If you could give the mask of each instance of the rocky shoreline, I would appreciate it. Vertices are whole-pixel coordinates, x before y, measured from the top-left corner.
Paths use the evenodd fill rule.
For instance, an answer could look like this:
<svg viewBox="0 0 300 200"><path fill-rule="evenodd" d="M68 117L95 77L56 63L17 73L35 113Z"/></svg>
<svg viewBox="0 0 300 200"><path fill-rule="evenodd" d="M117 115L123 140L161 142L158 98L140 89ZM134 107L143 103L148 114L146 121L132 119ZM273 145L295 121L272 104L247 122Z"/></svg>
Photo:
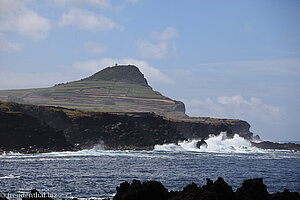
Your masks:
<svg viewBox="0 0 300 200"><path fill-rule="evenodd" d="M106 150L153 150L155 145L159 145L171 143L176 143L179 141L195 139L201 141L205 140L211 135L217 135L221 132L226 132L228 137L232 137L236 134L250 141L254 138L253 133L249 131L250 126L247 122L240 120L205 118L191 118L179 120L172 120L156 114L147 112L143 113L117 113L95 112L88 112L58 107L21 104L10 102L0 102L0 153L14 152L25 153L41 153L57 151L76 151L84 149L90 149L97 145ZM259 148L300 151L300 145L291 143L285 144L281 144L269 142L251 143L255 146Z"/></svg>
<svg viewBox="0 0 300 200"><path fill-rule="evenodd" d="M120 184L120 186L116 187L116 193L112 199L113 200L299 200L300 196L299 192L291 192L287 189L281 192L270 194L267 189L266 185L263 183L263 179L259 178L244 180L241 187L234 191L231 186L226 183L222 177L220 177L215 181L208 179L206 185L200 187L194 183L187 185L183 190L175 191L170 191L164 187L162 183L157 181L148 181L142 182L138 180L133 180L131 184L126 181ZM52 200L52 197L40 193L34 189L28 195L22 198L24 200ZM0 193L0 200L8 200L4 194ZM77 198L73 198L73 200L78 200ZM109 198L102 200L111 200Z"/></svg>

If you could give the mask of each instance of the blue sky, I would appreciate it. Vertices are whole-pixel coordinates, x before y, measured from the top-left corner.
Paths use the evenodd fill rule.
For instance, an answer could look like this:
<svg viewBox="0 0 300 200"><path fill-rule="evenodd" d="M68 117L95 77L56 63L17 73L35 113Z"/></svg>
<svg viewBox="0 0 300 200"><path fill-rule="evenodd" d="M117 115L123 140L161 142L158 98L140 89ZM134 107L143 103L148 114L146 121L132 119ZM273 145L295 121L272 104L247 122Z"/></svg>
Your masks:
<svg viewBox="0 0 300 200"><path fill-rule="evenodd" d="M188 1L128 0L47 0L43 1L33 0L0 0L0 89L7 89L41 87L48 87L57 83L80 79L106 67L116 63L137 65L144 74L153 88L174 99L182 100L186 105L188 115L195 116L205 116L225 118L236 118L248 121L251 125L251 130L265 139L274 140L300 140L299 127L300 121L300 1L296 0L203 1L193 0Z"/></svg>

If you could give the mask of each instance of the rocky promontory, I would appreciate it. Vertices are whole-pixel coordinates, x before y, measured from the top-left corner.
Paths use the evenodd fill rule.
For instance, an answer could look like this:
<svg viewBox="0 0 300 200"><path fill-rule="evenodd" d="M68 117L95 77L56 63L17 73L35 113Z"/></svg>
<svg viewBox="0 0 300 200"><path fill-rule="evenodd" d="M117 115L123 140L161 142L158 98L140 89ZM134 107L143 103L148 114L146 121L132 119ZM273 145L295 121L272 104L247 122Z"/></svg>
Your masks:
<svg viewBox="0 0 300 200"><path fill-rule="evenodd" d="M223 131L227 131L228 135L238 134L251 138L252 134L249 130L250 125L246 122L238 120L218 120L206 119L202 121L184 121L172 120L153 113L117 113L95 112L85 112L79 110L48 106L40 106L14 103L12 102L0 102L0 149L5 152L10 151L14 151L26 153L72 150L91 148L95 145L99 145L104 149L119 149L152 150L156 144L176 143L179 141L190 139L206 139L211 133L216 135Z"/></svg>
<svg viewBox="0 0 300 200"><path fill-rule="evenodd" d="M153 150L155 145L170 143L191 139L203 140L207 139L210 135L217 135L221 132L227 132L227 136L231 137L235 134L250 140L254 136L249 130L250 126L246 121L239 120L204 118L197 118L197 120L179 120L169 119L154 113L118 113L96 112L88 112L72 109L49 106L40 106L24 104L20 104L12 102L0 102L0 152L11 152L31 153L59 151L89 149L96 145L102 149L133 150ZM263 142L265 143L253 143L256 147L271 149L279 145L280 149L300 150L300 145L292 144L280 145L282 144Z"/></svg>

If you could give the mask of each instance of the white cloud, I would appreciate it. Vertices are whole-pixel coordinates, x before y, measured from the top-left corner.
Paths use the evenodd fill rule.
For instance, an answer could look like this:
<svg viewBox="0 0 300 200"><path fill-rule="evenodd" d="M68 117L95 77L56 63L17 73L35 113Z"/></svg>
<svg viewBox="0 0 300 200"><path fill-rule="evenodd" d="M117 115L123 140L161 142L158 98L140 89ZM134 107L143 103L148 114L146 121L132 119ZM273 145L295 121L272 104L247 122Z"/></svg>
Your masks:
<svg viewBox="0 0 300 200"><path fill-rule="evenodd" d="M260 98L252 97L248 100L239 95L235 96L230 97L224 96L218 97L215 102L212 99L208 98L204 100L194 99L190 99L182 100L185 102L187 109L187 113L192 116L205 116L225 118L235 118L247 120L260 120L265 121L282 120L283 118L282 114L282 110L278 107L270 105L264 104Z"/></svg>
<svg viewBox="0 0 300 200"><path fill-rule="evenodd" d="M33 11L26 7L28 1L12 0L0 0L0 31L14 31L26 36L32 39L43 39L47 37L48 32L51 27L50 21Z"/></svg>
<svg viewBox="0 0 300 200"><path fill-rule="evenodd" d="M169 51L167 43L163 42L161 43L153 44L150 42L146 40L138 40L136 43L138 50L139 55L143 57L144 58L153 58L158 59L167 57Z"/></svg>
<svg viewBox="0 0 300 200"><path fill-rule="evenodd" d="M0 34L0 51L20 51L20 49L21 49L19 44L12 43L6 40L5 36L1 33Z"/></svg>
<svg viewBox="0 0 300 200"><path fill-rule="evenodd" d="M244 103L245 104L249 104L247 105L251 104L245 100L244 100L242 96L238 95L239 96L226 97L228 96L222 96L217 98L217 102L221 104L227 105L230 104L235 105L239 105Z"/></svg>
<svg viewBox="0 0 300 200"><path fill-rule="evenodd" d="M167 76L157 69L151 66L146 62L144 61L131 58L125 58L120 60L120 64L121 63L127 64L126 63L135 65L136 66L140 69L142 73L144 73L148 81L149 78L149 83L151 84L152 82L163 83L174 84L174 81L173 81Z"/></svg>
<svg viewBox="0 0 300 200"><path fill-rule="evenodd" d="M107 8L109 8L111 5L109 0L54 0L54 2L60 5L76 6L87 5L94 7L97 7L102 9Z"/></svg>
<svg viewBox="0 0 300 200"><path fill-rule="evenodd" d="M151 33L151 37L155 42L153 43L147 40L138 40L136 41L136 45L138 52L139 55L145 58L150 58L159 59L168 57L172 55L172 54L176 54L176 46L174 42L171 40L174 40L178 35L177 31L173 28L172 27L168 27L162 32L157 32L155 31Z"/></svg>
<svg viewBox="0 0 300 200"><path fill-rule="evenodd" d="M122 64L127 65L129 64L137 66L140 70L145 76L150 84L153 83L164 83L173 84L174 82L168 77L160 71L157 69L151 66L146 62L142 60L139 60L131 58L123 58L119 59L109 58L103 58L99 60L91 60L84 62L75 62L73 65L75 68L80 70L92 73L94 73L103 69L110 66L117 64L121 65Z"/></svg>
<svg viewBox="0 0 300 200"><path fill-rule="evenodd" d="M91 42L86 42L84 45L85 50L89 53L96 54L102 54L104 53L106 48L103 46L99 44Z"/></svg>
<svg viewBox="0 0 300 200"><path fill-rule="evenodd" d="M178 36L178 34L176 30L177 29L175 29L171 27L168 27L162 32L153 31L151 34L152 39L159 41L166 41L174 39Z"/></svg>
<svg viewBox="0 0 300 200"><path fill-rule="evenodd" d="M61 17L58 26L63 26L72 25L84 30L85 30L106 31L111 29L115 29L122 30L122 27L114 22L112 19L105 17L99 14L95 14L95 13L89 11L85 11L77 8L71 8L68 13L64 13Z"/></svg>

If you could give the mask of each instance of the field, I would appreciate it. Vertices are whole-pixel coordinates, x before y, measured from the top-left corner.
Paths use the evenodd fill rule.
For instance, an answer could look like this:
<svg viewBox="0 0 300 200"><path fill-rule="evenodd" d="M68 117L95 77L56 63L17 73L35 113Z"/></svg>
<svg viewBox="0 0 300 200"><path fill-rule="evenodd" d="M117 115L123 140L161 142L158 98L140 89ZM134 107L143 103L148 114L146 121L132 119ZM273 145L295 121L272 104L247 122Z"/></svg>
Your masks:
<svg viewBox="0 0 300 200"><path fill-rule="evenodd" d="M4 90L0 91L0 100L5 101L12 101L20 103L40 105L60 106L63 107L77 109L90 111L113 112L154 112L172 118L183 118L187 116L184 113L184 105L180 102L173 100L162 95L159 92L155 91L149 86L139 84L111 81L101 81L81 80L63 84L59 84L53 87L47 88L26 89L14 90Z"/></svg>

